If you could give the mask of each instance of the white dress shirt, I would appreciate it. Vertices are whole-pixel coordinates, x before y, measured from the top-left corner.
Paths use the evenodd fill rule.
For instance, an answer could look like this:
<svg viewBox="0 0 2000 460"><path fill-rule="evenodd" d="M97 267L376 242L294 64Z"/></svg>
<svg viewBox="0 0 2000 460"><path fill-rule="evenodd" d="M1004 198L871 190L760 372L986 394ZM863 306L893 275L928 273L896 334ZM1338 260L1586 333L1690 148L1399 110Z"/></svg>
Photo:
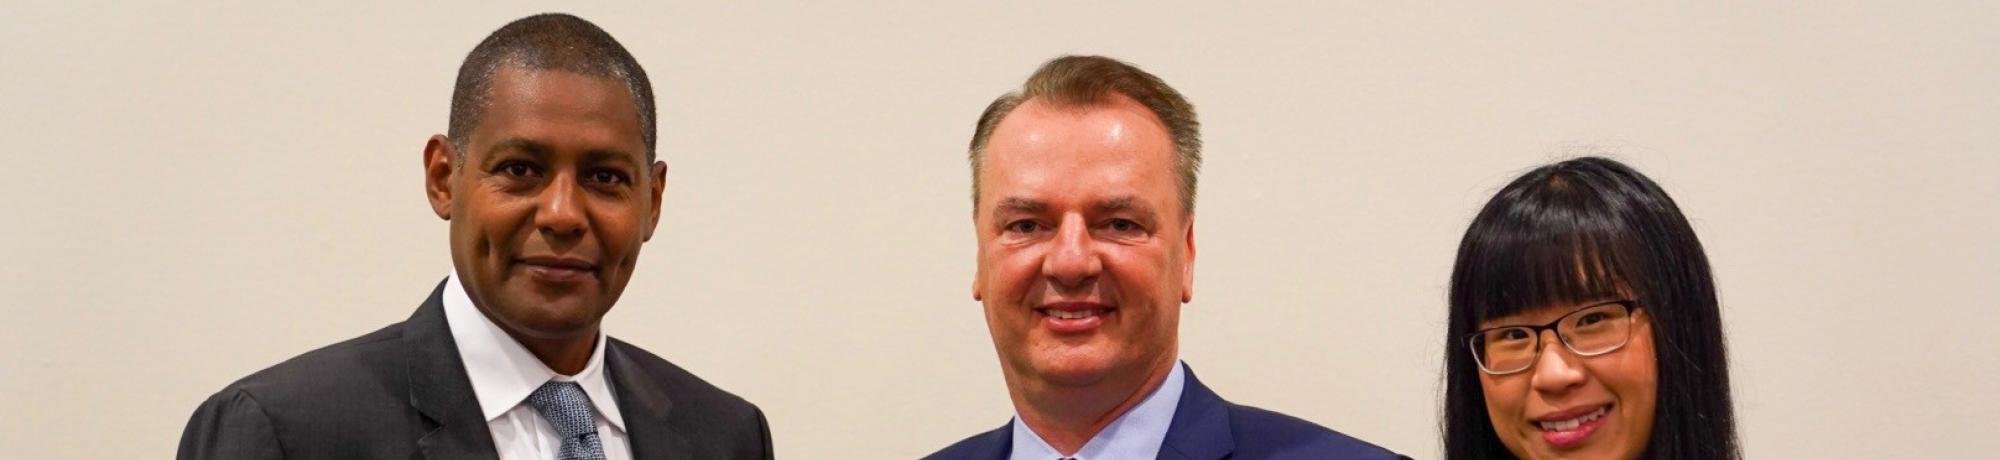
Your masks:
<svg viewBox="0 0 2000 460"><path fill-rule="evenodd" d="M574 376L557 374L480 312L466 293L454 270L446 284L442 299L449 327L500 459L505 460L543 460L556 458L562 443L560 435L525 399L548 381L576 382L590 399L596 428L607 460L630 460L632 456L622 416L605 373L604 358L606 335L600 330L594 349L584 369Z"/></svg>
<svg viewBox="0 0 2000 460"><path fill-rule="evenodd" d="M1101 430L1073 455L1062 455L1024 424L1018 414L1012 424L1011 460L1054 460L1064 458L1089 460L1157 459L1178 406L1185 382L1184 366L1178 359L1161 385L1139 403Z"/></svg>

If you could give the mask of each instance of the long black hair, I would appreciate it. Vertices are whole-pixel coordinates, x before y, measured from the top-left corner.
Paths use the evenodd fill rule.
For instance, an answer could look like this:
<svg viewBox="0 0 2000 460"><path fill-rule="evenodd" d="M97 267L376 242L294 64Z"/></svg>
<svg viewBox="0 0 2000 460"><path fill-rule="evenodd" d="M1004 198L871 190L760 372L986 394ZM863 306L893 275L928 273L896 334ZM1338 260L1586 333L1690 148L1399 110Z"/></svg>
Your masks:
<svg viewBox="0 0 2000 460"><path fill-rule="evenodd" d="M1701 245L1679 208L1657 184L1624 164L1600 157L1582 157L1539 167L1508 183L1475 217L1460 244L1450 285L1448 330L1445 342L1445 399L1441 421L1446 459L1510 458L1488 418L1478 370L1463 340L1485 319L1510 315L1534 308L1618 296L1633 298L1651 317L1658 374L1657 405L1645 457L1665 459L1739 459L1718 302L1710 267Z"/></svg>

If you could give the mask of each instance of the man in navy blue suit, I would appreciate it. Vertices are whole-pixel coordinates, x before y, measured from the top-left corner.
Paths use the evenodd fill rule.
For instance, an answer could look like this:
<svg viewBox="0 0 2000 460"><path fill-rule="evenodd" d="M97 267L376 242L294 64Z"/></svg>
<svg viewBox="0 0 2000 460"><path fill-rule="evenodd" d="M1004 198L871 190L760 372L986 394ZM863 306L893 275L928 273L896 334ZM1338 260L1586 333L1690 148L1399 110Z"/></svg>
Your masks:
<svg viewBox="0 0 2000 460"><path fill-rule="evenodd" d="M999 97L981 115L970 148L979 265L971 293L981 301L1016 415L1008 425L964 440L927 457L933 459L1136 459L1399 458L1392 452L1294 417L1229 403L1201 384L1177 355L1180 304L1190 301L1195 253L1193 211L1201 144L1193 106L1156 76L1111 58L1067 55L1044 64L1019 91Z"/></svg>

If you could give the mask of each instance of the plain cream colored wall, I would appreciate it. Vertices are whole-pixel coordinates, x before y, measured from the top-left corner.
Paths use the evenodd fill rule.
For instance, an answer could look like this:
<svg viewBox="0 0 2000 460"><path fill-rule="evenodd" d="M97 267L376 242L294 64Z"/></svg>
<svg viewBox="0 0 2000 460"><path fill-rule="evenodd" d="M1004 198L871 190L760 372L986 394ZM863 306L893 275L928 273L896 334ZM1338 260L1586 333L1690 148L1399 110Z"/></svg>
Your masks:
<svg viewBox="0 0 2000 460"><path fill-rule="evenodd" d="M1445 283L1457 241L1475 209L1515 173L1575 151L1606 150L1657 179L1680 203L1708 248L1720 284L1744 448L1751 458L1972 458L2000 451L1990 420L2000 411L2000 301L2000 94L2000 14L1991 3L1677 6L1582 5L1180 4L728 4L588 5L576 11L619 37L649 69L659 97L661 153L671 166L662 227L607 328L762 406L783 458L912 458L1003 422L1011 414L978 306L968 295L974 260L963 148L978 111L1050 56L1101 53L1132 61L1181 89L1199 108L1208 147L1198 221L1197 296L1184 312L1183 355L1223 397L1290 413L1421 458L1435 458ZM88 5L11 3L0 24L0 310L0 446L17 458L160 458L170 454L194 405L230 381L294 355L404 319L449 268L445 229L420 196L420 148L443 128L455 66L484 33L549 5Z"/></svg>

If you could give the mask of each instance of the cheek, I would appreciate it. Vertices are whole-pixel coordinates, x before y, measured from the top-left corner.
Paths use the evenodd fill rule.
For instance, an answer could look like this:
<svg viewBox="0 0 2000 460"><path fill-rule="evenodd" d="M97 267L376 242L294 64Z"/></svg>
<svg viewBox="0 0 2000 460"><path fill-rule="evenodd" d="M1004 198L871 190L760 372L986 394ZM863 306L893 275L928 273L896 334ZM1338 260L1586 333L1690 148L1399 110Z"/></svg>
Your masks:
<svg viewBox="0 0 2000 460"><path fill-rule="evenodd" d="M1016 343L1020 341L1023 329L1019 324L1023 315L1009 314L1017 309L1008 308L1005 304L989 300L982 305L992 339L999 344Z"/></svg>
<svg viewBox="0 0 2000 460"><path fill-rule="evenodd" d="M1108 283L1106 287L1117 290L1121 302L1142 304L1157 308L1165 308L1179 303L1180 276L1179 266L1161 247L1113 247L1103 248L1098 254L1104 270L1102 282Z"/></svg>
<svg viewBox="0 0 2000 460"><path fill-rule="evenodd" d="M1645 438L1650 434L1653 418L1656 413L1658 380L1657 358L1649 328L1643 328L1635 332L1632 342L1625 351L1625 355L1615 362L1616 367L1599 370L1597 374L1625 406L1623 410L1635 423L1628 425L1639 445L1643 445Z"/></svg>
<svg viewBox="0 0 2000 460"><path fill-rule="evenodd" d="M460 214L454 217L454 225L459 225L466 244L479 253L503 252L524 240L527 232L523 231L531 226L527 221L532 207L523 204L527 200L511 200L505 195L494 191L469 198L469 204L454 207Z"/></svg>
<svg viewBox="0 0 2000 460"><path fill-rule="evenodd" d="M1039 277L1041 270L1041 258L1038 252L1032 248L1004 248L994 250L989 253L988 259L984 260L980 269L989 296L997 296L998 300L1008 303L1017 302L1028 296L1028 291Z"/></svg>
<svg viewBox="0 0 2000 460"><path fill-rule="evenodd" d="M1524 379L1516 378L1498 378L1482 373L1480 380L1488 415L1498 432L1505 433L1515 427L1517 421L1523 419L1521 411L1525 404L1527 387Z"/></svg>
<svg viewBox="0 0 2000 460"><path fill-rule="evenodd" d="M1650 406L1655 396L1657 385L1657 375L1656 358L1650 346L1639 349L1635 349L1631 356L1619 363L1619 368L1605 373L1612 384L1618 387L1630 397L1645 402Z"/></svg>
<svg viewBox="0 0 2000 460"><path fill-rule="evenodd" d="M1609 360L1597 360L1589 363L1593 374L1623 398L1634 399L1638 402L1652 401L1657 384L1657 366L1654 340L1649 327L1642 326L1635 329L1628 345Z"/></svg>
<svg viewBox="0 0 2000 460"><path fill-rule="evenodd" d="M638 254L638 248L644 240L642 222L646 221L646 216L638 214L644 210L643 206L630 205L622 203L601 203L591 209L591 225L606 253L622 261L635 260Z"/></svg>

